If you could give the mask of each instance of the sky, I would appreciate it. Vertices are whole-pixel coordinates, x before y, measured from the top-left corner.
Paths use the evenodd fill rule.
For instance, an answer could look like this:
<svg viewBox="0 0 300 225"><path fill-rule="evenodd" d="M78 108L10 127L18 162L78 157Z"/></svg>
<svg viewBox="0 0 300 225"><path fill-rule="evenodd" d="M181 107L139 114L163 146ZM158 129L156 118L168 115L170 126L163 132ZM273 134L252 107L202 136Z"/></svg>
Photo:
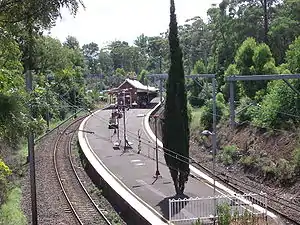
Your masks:
<svg viewBox="0 0 300 225"><path fill-rule="evenodd" d="M106 46L112 41L118 40L127 41L130 45L141 34L148 36L156 36L168 29L169 23L169 8L170 0L83 0L86 7L85 10L81 7L75 17L71 15L67 9L62 9L62 19L58 19L55 26L50 31L51 36L58 39L63 43L68 35L75 36L78 40L81 46L88 43L93 42L97 43L100 48ZM175 4L178 24L184 24L185 20L189 19L195 16L199 16L206 20L207 16L207 10L211 5L220 3L220 0L175 0Z"/></svg>

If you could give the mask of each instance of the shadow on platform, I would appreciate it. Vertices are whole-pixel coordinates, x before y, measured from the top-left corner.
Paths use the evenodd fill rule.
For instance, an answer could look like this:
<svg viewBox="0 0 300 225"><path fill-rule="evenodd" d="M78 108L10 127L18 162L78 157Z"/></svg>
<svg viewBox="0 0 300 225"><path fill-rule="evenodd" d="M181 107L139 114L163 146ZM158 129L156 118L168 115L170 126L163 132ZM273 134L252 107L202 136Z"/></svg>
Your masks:
<svg viewBox="0 0 300 225"><path fill-rule="evenodd" d="M164 198L163 200L159 202L157 206L159 206L163 215L164 218L169 219L169 200L172 199L180 199L189 198L189 196L188 196L184 194L180 195L176 195L169 197ZM177 211L173 211L172 214L174 215L178 214L181 210L182 209L186 206L186 203L183 202L182 204L178 204L176 205L180 207L174 207L176 208L175 210Z"/></svg>

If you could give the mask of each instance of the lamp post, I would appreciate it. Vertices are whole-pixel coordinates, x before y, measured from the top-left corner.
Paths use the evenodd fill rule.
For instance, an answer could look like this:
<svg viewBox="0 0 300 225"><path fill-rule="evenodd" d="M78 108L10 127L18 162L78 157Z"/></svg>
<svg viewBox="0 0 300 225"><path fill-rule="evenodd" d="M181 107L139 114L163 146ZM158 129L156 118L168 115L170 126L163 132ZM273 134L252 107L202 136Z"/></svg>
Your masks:
<svg viewBox="0 0 300 225"><path fill-rule="evenodd" d="M215 176L215 172L216 154L217 141L216 124L216 79L214 78L212 79L213 93L213 132L206 130L205 130L200 133L206 136L211 136L212 138L212 145L213 151L212 149L213 155L213 187L214 205L214 225L216 224L217 211L216 194Z"/></svg>

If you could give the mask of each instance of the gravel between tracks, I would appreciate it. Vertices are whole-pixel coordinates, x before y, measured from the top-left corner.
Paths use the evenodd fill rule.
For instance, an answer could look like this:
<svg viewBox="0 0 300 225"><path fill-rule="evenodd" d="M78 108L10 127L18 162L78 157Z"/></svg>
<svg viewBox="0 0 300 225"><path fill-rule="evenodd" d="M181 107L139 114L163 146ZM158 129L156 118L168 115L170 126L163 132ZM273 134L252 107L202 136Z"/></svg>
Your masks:
<svg viewBox="0 0 300 225"><path fill-rule="evenodd" d="M62 129L61 127L60 130L56 130L43 139L36 145L35 152L36 180L37 203L38 213L38 224L49 225L57 224L62 225L73 224L77 224L77 222L73 215L70 212L69 207L59 185L55 172L53 162L53 149L55 140L58 134ZM31 205L29 175L29 165L28 169L23 181L22 182L22 191L23 193L22 206L26 215L28 220L28 224L32 224L31 219Z"/></svg>
<svg viewBox="0 0 300 225"><path fill-rule="evenodd" d="M110 203L101 193L102 191L97 188L85 171L83 167L78 153L79 149L77 145L77 134L76 137L73 141L72 146L72 160L74 164L75 169L81 181L88 192L100 209L102 209L105 215L111 223L117 225L121 225L126 224L120 216L119 214L113 207Z"/></svg>
<svg viewBox="0 0 300 225"><path fill-rule="evenodd" d="M58 135L67 124L66 124L51 133L50 133L37 144L35 149L36 173L37 199L38 213L38 223L45 225L76 225L77 221L70 212L69 207L58 183L53 164L53 149L55 141ZM26 163L23 179L21 180L22 196L22 208L27 218L28 224L32 224L31 219L31 201L29 175L29 165ZM110 204L100 193L93 185L88 176L85 174L85 184L90 187L89 190L94 190L101 203L98 207L106 209L109 215L118 215ZM117 218L113 224L126 224L116 216L112 218ZM81 166L81 162L76 155L76 161L79 169ZM85 171L81 172L85 173Z"/></svg>

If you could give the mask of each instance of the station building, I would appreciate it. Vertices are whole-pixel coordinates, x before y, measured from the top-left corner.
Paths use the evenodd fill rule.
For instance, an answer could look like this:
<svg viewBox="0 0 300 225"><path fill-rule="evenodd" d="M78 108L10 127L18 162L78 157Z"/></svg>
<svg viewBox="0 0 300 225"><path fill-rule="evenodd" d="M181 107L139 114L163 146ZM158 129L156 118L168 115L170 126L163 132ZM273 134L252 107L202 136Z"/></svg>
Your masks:
<svg viewBox="0 0 300 225"><path fill-rule="evenodd" d="M137 80L133 80L128 78L121 84L117 87L109 90L108 93L110 97L110 103L113 104L120 105L124 105L125 101L125 105L131 108L137 107L140 108L146 108L149 104L152 99L158 96L158 89L147 85L143 85L142 83Z"/></svg>

